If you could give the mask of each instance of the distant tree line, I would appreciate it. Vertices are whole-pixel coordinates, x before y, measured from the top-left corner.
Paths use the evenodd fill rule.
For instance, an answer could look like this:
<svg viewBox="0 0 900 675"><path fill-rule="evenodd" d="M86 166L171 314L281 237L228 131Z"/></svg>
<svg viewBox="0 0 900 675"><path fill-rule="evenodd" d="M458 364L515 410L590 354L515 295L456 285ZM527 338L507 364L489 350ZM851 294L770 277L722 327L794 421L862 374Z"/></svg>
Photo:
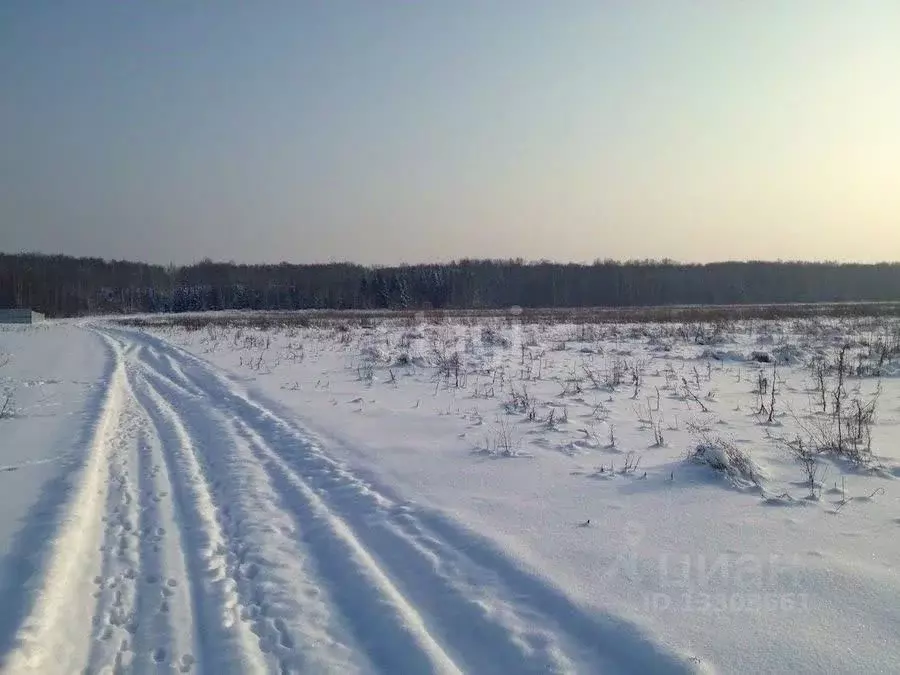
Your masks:
<svg viewBox="0 0 900 675"><path fill-rule="evenodd" d="M590 265L514 260L460 260L452 263L370 267L347 263L252 265L206 261L186 266L164 266L133 262L28 253L24 254L0 254L0 307L31 307L50 316L71 316L106 313L173 312L236 309L422 309L532 307L616 307L684 304L743 304L864 301L895 301L900 299L900 263L854 264L790 262L729 262L709 264L680 264L667 261L599 262Z"/></svg>

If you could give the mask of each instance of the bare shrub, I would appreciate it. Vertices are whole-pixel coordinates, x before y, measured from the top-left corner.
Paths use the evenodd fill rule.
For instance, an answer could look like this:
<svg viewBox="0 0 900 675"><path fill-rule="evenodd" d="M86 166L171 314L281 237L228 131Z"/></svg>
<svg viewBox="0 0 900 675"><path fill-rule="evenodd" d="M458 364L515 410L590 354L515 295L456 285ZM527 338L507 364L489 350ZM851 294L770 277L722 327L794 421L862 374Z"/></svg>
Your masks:
<svg viewBox="0 0 900 675"><path fill-rule="evenodd" d="M845 458L855 463L866 463L872 459L872 427L875 422L877 407L881 392L881 384L879 380L876 390L866 399L856 391L852 396L846 386L848 344L841 347L835 362L833 382L829 387L823 371L826 366L819 364L814 365L814 374L816 385L817 407L826 407L825 411L813 411L809 416L801 417L794 415L794 419L802 434L793 444L803 443L804 451L818 455L829 454Z"/></svg>
<svg viewBox="0 0 900 675"><path fill-rule="evenodd" d="M635 451L629 451L626 455L624 461L624 465L620 472L624 475L636 472L640 464L641 457L636 455Z"/></svg>
<svg viewBox="0 0 900 675"><path fill-rule="evenodd" d="M504 408L508 414L523 413L528 413L535 409L535 403L530 396L526 387L523 387L521 391L517 391L514 387L510 389L510 397L504 404Z"/></svg>
<svg viewBox="0 0 900 675"><path fill-rule="evenodd" d="M497 329L489 326L484 326L481 331L481 341L483 345L494 347L507 348L511 346L511 341L500 333ZM525 346L523 342L523 347Z"/></svg>
<svg viewBox="0 0 900 675"><path fill-rule="evenodd" d="M653 425L654 443L653 447L660 448L665 446L665 440L663 432L662 421L658 421Z"/></svg>
<svg viewBox="0 0 900 675"><path fill-rule="evenodd" d="M6 419L14 417L15 413L14 392L12 388L8 388L0 393L0 419ZM0 367L6 366L10 360L9 354L0 354Z"/></svg>
<svg viewBox="0 0 900 675"><path fill-rule="evenodd" d="M620 358L608 358L602 372L598 372L587 364L582 364L582 370L595 389L604 389L610 391L615 391L617 387L621 385L624 380L625 376L629 371L628 366L624 360ZM641 373L634 371L632 373L632 381L637 389L639 386Z"/></svg>
<svg viewBox="0 0 900 675"><path fill-rule="evenodd" d="M498 416L495 421L495 425L491 435L486 437L484 451L490 455L500 457L514 457L520 455L521 439L516 436L508 419L503 416Z"/></svg>
<svg viewBox="0 0 900 675"><path fill-rule="evenodd" d="M15 409L14 392L10 389L0 393L0 419L8 419L15 416Z"/></svg>
<svg viewBox="0 0 900 675"><path fill-rule="evenodd" d="M687 381L686 378L682 378L682 381L684 389L684 393L685 397L693 401L698 404L703 413L707 413L710 411L706 406L696 394L691 390L690 386Z"/></svg>
<svg viewBox="0 0 900 675"><path fill-rule="evenodd" d="M805 483L809 491L808 499L813 500L818 500L821 494L822 483L824 479L827 469L819 461L819 453L815 448L803 443L803 438L797 437L794 441L788 444L789 449L795 458L800 462L805 480Z"/></svg>
<svg viewBox="0 0 900 675"><path fill-rule="evenodd" d="M459 352L455 350L451 352L435 351L435 358L437 367L435 379L444 381L447 385L456 388L464 388L466 385L467 374L463 366L462 359Z"/></svg>
<svg viewBox="0 0 900 675"><path fill-rule="evenodd" d="M821 408L822 413L827 412L828 402L827 395L826 380L827 366L824 358L818 357L812 361L811 366L817 405Z"/></svg>
<svg viewBox="0 0 900 675"><path fill-rule="evenodd" d="M374 365L370 362L366 361L358 364L357 371L358 380L365 383L370 384L374 381Z"/></svg>

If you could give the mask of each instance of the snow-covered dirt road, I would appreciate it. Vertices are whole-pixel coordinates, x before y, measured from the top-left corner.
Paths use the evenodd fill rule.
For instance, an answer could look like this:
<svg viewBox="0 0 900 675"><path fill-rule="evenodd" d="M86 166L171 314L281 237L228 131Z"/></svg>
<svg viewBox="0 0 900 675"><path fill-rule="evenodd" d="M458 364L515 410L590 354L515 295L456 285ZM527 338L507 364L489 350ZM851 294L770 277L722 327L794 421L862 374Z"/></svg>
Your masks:
<svg viewBox="0 0 900 675"><path fill-rule="evenodd" d="M661 645L625 619L580 608L567 595L452 519L411 502L361 476L336 459L285 411L256 397L208 363L150 334L93 326L109 355L103 398L65 519L49 541L45 564L31 576L35 591L2 659L3 673L137 672L412 673L689 672L697 667L690 658Z"/></svg>

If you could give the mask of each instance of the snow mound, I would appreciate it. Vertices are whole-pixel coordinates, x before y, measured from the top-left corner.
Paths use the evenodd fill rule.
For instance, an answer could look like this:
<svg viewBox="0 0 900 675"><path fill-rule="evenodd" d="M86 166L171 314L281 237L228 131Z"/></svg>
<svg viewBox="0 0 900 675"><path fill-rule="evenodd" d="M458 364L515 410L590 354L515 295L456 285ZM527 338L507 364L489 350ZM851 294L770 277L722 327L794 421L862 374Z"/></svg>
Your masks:
<svg viewBox="0 0 900 675"><path fill-rule="evenodd" d="M716 471L726 475L735 485L745 487L754 485L759 487L763 478L763 472L750 456L748 452L740 449L733 443L721 438L703 439L690 454L689 458L692 462L709 466Z"/></svg>

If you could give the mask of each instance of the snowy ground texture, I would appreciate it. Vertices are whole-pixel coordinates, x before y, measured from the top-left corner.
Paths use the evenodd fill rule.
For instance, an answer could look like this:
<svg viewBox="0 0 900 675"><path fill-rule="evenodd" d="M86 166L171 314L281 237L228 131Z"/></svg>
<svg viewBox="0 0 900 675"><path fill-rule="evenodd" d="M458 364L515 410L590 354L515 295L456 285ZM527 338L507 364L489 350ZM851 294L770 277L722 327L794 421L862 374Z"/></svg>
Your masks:
<svg viewBox="0 0 900 675"><path fill-rule="evenodd" d="M200 672L205 673L892 673L900 671L900 323L861 319L677 325L521 325L514 316L476 319L298 322L296 317L256 327L246 318L138 328L106 320L0 328L0 594L0 670L10 673Z"/></svg>

